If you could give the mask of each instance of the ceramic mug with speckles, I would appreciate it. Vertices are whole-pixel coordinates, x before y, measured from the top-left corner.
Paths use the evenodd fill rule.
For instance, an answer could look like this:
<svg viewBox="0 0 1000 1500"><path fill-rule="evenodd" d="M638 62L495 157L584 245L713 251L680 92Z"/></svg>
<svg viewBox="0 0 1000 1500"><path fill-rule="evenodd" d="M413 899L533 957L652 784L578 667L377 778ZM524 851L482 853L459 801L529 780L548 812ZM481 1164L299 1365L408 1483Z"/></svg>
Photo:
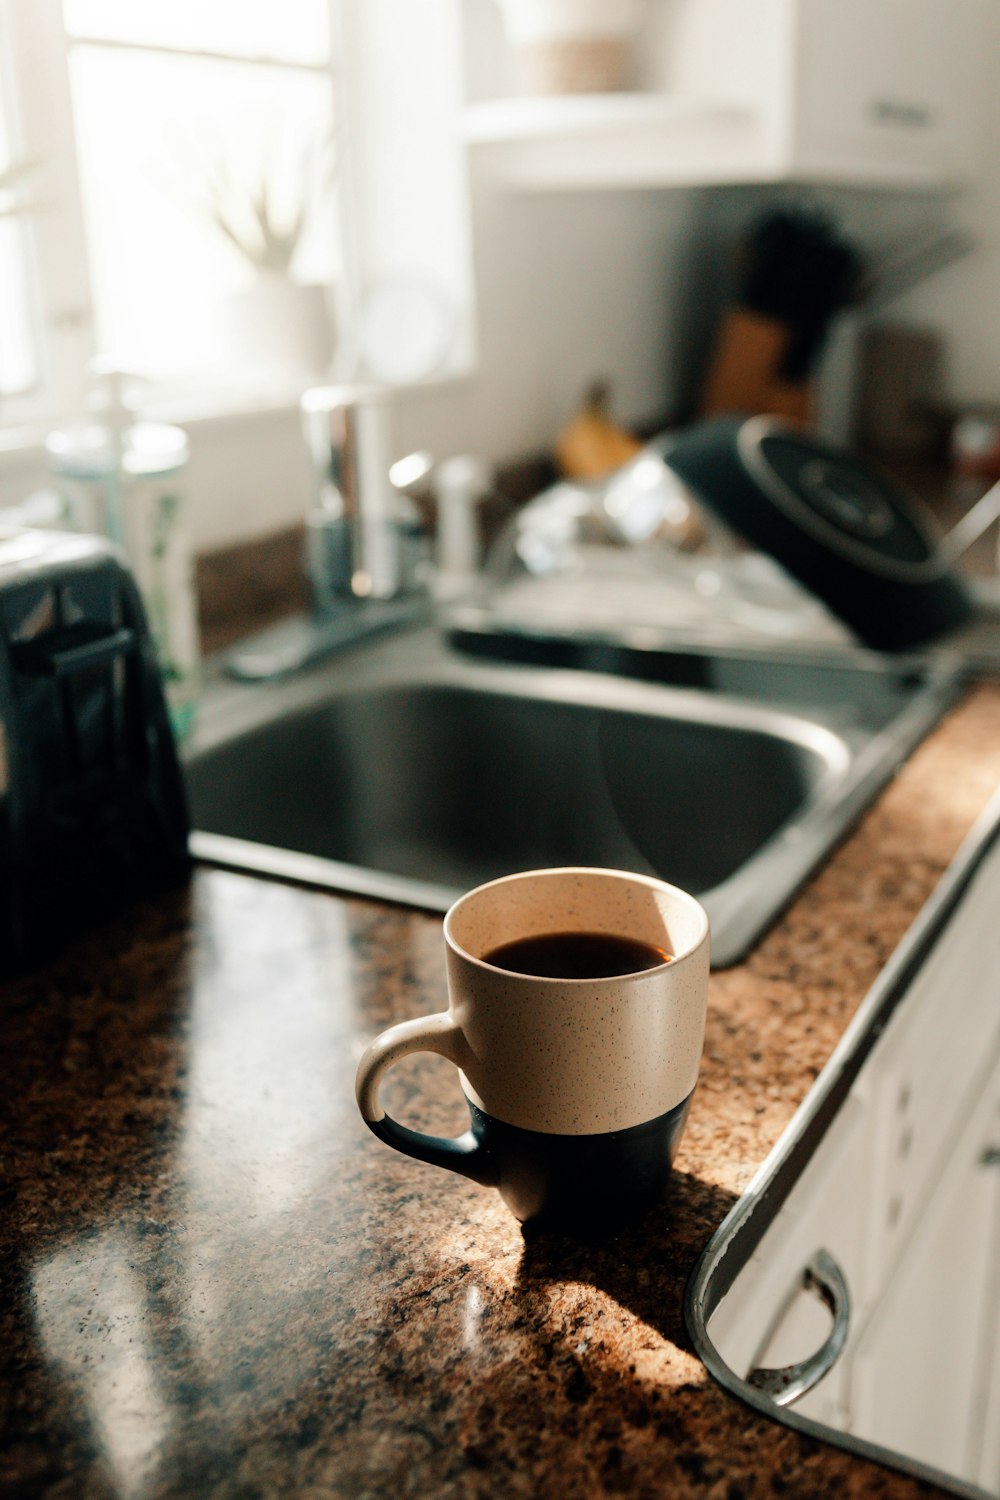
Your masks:
<svg viewBox="0 0 1000 1500"><path fill-rule="evenodd" d="M709 927L704 910L692 896L657 879L614 870L569 868L525 872L496 880L463 895L449 911L444 924L450 1010L397 1024L376 1039L361 1058L355 1088L364 1120L380 1139L404 1153L498 1188L518 1220L598 1229L632 1217L660 1196L667 1182L699 1070L704 1034L709 964ZM440 1053L457 1065L471 1116L471 1129L457 1139L441 1139L415 1131L387 1117L378 1099L383 1073L405 1055L422 1049ZM608 978L563 979L513 972L486 958L508 942L566 932L614 935L667 951L669 962Z"/></svg>

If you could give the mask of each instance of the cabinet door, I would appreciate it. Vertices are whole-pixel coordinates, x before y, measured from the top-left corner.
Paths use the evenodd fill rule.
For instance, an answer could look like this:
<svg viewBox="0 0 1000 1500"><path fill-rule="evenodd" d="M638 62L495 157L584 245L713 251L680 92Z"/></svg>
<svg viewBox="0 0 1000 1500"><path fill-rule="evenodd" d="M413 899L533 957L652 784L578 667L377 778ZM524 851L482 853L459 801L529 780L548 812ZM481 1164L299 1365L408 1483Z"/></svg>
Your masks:
<svg viewBox="0 0 1000 1500"><path fill-rule="evenodd" d="M975 1101L982 1097L1000 1050L1000 923L997 919L997 892L1000 887L1000 845L986 859L963 898L961 906L911 982L906 1000L891 1018L866 1068L872 1099L870 1174L873 1182L872 1214L869 1221L868 1282L876 1296L893 1271L933 1194L950 1169L956 1144Z"/></svg>
<svg viewBox="0 0 1000 1500"><path fill-rule="evenodd" d="M796 1412L985 1487L1000 1497L1000 944L997 897L1000 881L1000 841L981 860L947 923L927 952L820 1144L707 1328L721 1357L737 1375L798 1364L824 1347L831 1330L830 1313L802 1288L802 1272L820 1248L830 1252L847 1281L851 1305L846 1342L830 1371L795 1406Z"/></svg>
<svg viewBox="0 0 1000 1500"><path fill-rule="evenodd" d="M850 1378L851 1432L965 1479L977 1479L983 1450L983 1422L991 1371L1000 1334L999 1287L995 1271L1000 1245L997 1241L998 1172L992 1164L1000 1079L998 1066L970 1116L938 1189L917 1226L867 1326L854 1347Z"/></svg>
<svg viewBox="0 0 1000 1500"><path fill-rule="evenodd" d="M891 165L918 175L933 168L950 175L965 168L971 130L977 48L975 42L979 12L977 0L800 0L797 50L794 154L801 165L831 172L852 163L875 172Z"/></svg>
<svg viewBox="0 0 1000 1500"><path fill-rule="evenodd" d="M971 1458L977 1459L977 1482L989 1493L1000 1495L1000 1079L994 1090L992 1126L985 1139L985 1148L980 1159L981 1167L993 1173L995 1180L991 1262L983 1304L984 1314L980 1360L982 1371L976 1395L971 1437Z"/></svg>

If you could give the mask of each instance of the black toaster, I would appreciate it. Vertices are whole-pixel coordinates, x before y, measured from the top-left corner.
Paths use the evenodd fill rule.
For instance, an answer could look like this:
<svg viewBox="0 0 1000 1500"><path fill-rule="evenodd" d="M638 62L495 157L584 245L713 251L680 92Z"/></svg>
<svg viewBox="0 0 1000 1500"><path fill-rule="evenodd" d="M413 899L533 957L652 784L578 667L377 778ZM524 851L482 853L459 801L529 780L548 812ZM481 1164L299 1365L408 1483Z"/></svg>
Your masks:
<svg viewBox="0 0 1000 1500"><path fill-rule="evenodd" d="M65 934L139 896L183 880L188 866L185 792L151 639L136 584L120 552L100 537L0 528L0 965L6 973L46 959Z"/></svg>

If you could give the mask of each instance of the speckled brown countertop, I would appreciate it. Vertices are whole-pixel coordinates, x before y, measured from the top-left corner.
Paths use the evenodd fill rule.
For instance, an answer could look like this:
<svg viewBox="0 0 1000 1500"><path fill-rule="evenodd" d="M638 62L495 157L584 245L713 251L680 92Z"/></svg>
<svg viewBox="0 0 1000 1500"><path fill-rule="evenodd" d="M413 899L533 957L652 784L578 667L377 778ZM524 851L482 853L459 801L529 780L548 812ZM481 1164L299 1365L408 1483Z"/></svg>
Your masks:
<svg viewBox="0 0 1000 1500"><path fill-rule="evenodd" d="M187 890L145 906L73 945L47 971L0 987L0 1112L2 1119L0 1494L15 1496L342 1497L575 1496L915 1496L928 1488L790 1432L746 1409L712 1384L692 1352L682 1318L682 1290L699 1251L788 1121L860 1001L1000 780L1000 685L978 686L921 748L848 841L744 965L712 977L704 1067L668 1199L642 1224L598 1246L524 1237L493 1192L398 1156L365 1132L352 1101L353 1070L366 1041L390 1021L445 1005L439 918L200 869ZM457 1085L442 1060L424 1057L396 1071L387 1102L424 1129L458 1127Z"/></svg>

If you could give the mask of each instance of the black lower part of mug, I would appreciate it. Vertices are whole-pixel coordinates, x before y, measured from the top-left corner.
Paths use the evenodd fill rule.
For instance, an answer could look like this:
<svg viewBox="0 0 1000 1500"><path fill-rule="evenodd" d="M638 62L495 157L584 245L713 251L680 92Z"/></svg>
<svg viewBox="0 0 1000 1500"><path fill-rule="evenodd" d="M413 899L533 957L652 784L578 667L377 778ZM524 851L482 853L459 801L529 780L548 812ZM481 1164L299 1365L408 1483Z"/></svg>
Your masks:
<svg viewBox="0 0 1000 1500"><path fill-rule="evenodd" d="M606 1133L566 1135L526 1130L495 1119L469 1101L472 1135L489 1162L491 1177L509 1207L526 1228L546 1226L598 1233L617 1227L644 1212L661 1196L667 1184L691 1100L690 1095L670 1111L638 1126Z"/></svg>

